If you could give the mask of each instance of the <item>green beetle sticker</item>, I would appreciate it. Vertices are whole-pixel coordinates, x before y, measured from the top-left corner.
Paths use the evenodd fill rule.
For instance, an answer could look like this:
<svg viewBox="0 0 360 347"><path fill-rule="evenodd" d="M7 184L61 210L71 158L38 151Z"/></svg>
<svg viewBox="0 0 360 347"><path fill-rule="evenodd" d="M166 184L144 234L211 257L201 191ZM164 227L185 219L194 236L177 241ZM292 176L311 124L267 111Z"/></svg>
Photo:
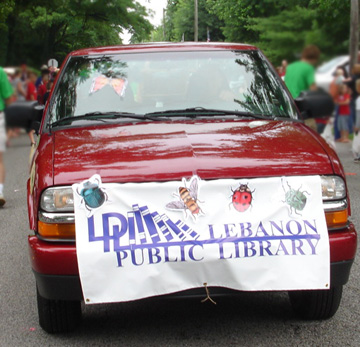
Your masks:
<svg viewBox="0 0 360 347"><path fill-rule="evenodd" d="M293 209L296 214L300 215L302 215L298 212L301 211L305 208L307 200L307 198L305 194L310 195L307 191L301 191L301 186L296 190L291 187L287 181L286 183L288 187L288 190L286 190L284 185L284 181L282 178L282 184L285 194L285 201L282 202L286 203L290 208L290 213L293 213Z"/></svg>

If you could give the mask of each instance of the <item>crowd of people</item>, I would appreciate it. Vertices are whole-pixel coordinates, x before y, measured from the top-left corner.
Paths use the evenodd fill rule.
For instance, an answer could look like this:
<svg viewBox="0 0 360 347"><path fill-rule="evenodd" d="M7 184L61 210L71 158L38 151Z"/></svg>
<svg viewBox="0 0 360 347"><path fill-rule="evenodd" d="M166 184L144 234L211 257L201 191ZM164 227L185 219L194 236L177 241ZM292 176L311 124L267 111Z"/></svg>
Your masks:
<svg viewBox="0 0 360 347"><path fill-rule="evenodd" d="M39 104L44 105L50 92L57 70L51 67L49 69L47 65L42 65L40 69L40 77L33 71L28 69L26 64L22 64L19 69L16 69L13 74L9 74L9 81L13 88L14 92L12 97L13 101L38 101ZM6 145L9 146L11 139L19 134L19 129L8 129L7 134L7 140ZM35 143L33 130L29 129L26 129L30 139L31 144L34 145Z"/></svg>
<svg viewBox="0 0 360 347"><path fill-rule="evenodd" d="M337 106L335 114L334 129L334 133L335 141L341 142L350 143L349 134L357 134L360 129L360 64L355 64L351 72L350 76L347 76L347 72L342 68L338 68L330 85L329 91L334 101ZM360 161L357 157L355 161Z"/></svg>
<svg viewBox="0 0 360 347"><path fill-rule="evenodd" d="M333 115L329 115L329 117L317 119L307 119L305 123L319 133L323 134L326 126L333 123L333 128L332 135L335 142L347 143L351 141L349 137L351 135L357 136L360 129L360 64L355 64L349 76L344 68L338 68L330 85L329 92L335 104L335 110ZM278 68L279 75L283 77L288 88L294 99L298 97L302 92L317 89L315 78L315 65L319 62L320 52L318 47L314 45L310 45L304 48L300 60L292 63L287 66L286 60L283 61L282 66ZM354 151L355 158L355 162L360 162L360 152Z"/></svg>
<svg viewBox="0 0 360 347"><path fill-rule="evenodd" d="M5 170L3 159L3 154L7 146L9 146L11 138L18 136L20 129L6 129L5 122L5 117L4 110L6 106L16 101L37 101L41 104L45 104L50 92L55 77L58 71L57 69L44 65L40 68L41 72L40 77L33 71L27 68L26 64L22 64L18 69L8 75L5 73L4 69L0 67L0 207L2 207L6 202L3 191L4 190ZM26 129L30 139L31 145L35 145L34 131L30 129Z"/></svg>

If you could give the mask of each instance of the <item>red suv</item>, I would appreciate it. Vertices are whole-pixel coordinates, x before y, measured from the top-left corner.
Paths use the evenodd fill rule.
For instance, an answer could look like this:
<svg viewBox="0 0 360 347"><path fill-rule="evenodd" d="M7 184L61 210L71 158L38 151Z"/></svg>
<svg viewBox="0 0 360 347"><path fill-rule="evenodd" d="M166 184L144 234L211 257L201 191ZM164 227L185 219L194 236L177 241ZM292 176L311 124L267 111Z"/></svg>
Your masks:
<svg viewBox="0 0 360 347"><path fill-rule="evenodd" d="M355 228L348 218L351 213L344 171L335 152L320 136L304 125L303 119L310 115L323 116L331 113L331 101L320 93L305 95L294 101L271 65L255 46L228 43L180 43L176 44L146 44L85 49L73 52L64 61L50 97L37 126L39 135L28 182L28 206L30 227L29 246L31 264L36 280L40 327L51 333L73 330L81 320L81 301L85 304L126 301L161 295L183 295L196 294L208 298L240 291L288 291L291 304L296 313L307 319L326 319L336 313L355 256L357 239Z"/></svg>

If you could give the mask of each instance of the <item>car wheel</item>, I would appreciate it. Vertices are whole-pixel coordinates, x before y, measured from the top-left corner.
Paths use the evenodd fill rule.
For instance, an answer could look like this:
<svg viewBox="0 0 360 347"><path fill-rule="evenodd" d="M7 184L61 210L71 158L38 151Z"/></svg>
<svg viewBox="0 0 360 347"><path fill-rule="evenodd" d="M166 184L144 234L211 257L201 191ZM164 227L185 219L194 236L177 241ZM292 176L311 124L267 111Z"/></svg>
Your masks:
<svg viewBox="0 0 360 347"><path fill-rule="evenodd" d="M341 299L342 295L342 285L338 286L332 287L328 290L319 290L297 291L289 291L289 296L291 305L296 314L300 316L301 318L309 320L314 320L327 319L333 316L336 312L340 304Z"/></svg>
<svg viewBox="0 0 360 347"><path fill-rule="evenodd" d="M80 323L81 319L81 301L75 301L53 300L47 299L40 295L39 291L37 289L37 300L39 320L40 325L46 332L51 333L57 333L73 331Z"/></svg>

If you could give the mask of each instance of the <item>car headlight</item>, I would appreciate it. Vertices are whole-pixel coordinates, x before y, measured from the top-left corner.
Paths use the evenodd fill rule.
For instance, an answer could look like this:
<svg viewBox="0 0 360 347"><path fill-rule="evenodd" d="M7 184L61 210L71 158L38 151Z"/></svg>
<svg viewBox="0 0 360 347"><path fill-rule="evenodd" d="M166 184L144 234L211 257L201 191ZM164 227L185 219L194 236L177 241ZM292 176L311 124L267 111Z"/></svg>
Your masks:
<svg viewBox="0 0 360 347"><path fill-rule="evenodd" d="M338 200L343 199L346 197L346 188L344 180L341 177L337 176L321 176L322 190L322 197L324 201Z"/></svg>
<svg viewBox="0 0 360 347"><path fill-rule="evenodd" d="M74 206L73 191L71 187L53 187L45 190L42 195L40 205L42 210L49 212L70 212L74 210Z"/></svg>
<svg viewBox="0 0 360 347"><path fill-rule="evenodd" d="M345 227L347 223L348 219L348 207L346 197L346 188L344 180L338 176L321 176L322 188L322 193L323 203L327 225L329 230L336 230Z"/></svg>

